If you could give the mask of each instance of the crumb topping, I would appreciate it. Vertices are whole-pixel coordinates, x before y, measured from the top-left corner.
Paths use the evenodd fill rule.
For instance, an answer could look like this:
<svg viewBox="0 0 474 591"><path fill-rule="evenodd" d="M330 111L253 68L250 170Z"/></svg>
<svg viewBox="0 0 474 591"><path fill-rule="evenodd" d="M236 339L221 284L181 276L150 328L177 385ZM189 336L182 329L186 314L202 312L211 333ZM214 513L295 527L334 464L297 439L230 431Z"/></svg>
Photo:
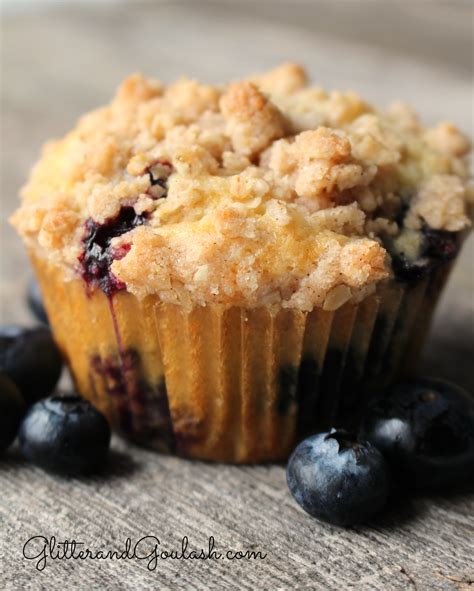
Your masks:
<svg viewBox="0 0 474 591"><path fill-rule="evenodd" d="M141 298L158 293L163 301L186 305L216 303L251 307L272 304L309 311L316 305L332 311L351 299L361 300L392 273L391 258L383 244L396 244L403 231L416 246L421 228L460 233L470 224L467 214L468 192L467 139L449 122L427 130L407 106L397 102L386 110L375 109L352 92L329 92L308 86L305 70L295 64L284 64L271 72L227 85L212 86L183 78L169 85L134 74L122 83L110 105L85 115L64 139L47 143L22 192L22 203L11 220L34 253L61 266L69 277L99 277L98 284L127 290ZM84 251L92 230L100 236L102 226L115 229L100 252L93 255ZM131 227L121 222L131 207L142 223Z"/></svg>

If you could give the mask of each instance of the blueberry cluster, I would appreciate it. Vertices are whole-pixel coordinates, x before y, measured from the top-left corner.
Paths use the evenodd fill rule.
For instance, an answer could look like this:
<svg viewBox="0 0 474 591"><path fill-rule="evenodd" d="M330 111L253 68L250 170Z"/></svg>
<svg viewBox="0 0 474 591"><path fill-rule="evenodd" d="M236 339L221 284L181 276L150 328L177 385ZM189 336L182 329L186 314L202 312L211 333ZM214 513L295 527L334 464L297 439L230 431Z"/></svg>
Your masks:
<svg viewBox="0 0 474 591"><path fill-rule="evenodd" d="M25 458L47 470L66 475L86 474L96 470L103 464L110 446L110 428L104 416L89 403L76 395L51 395L56 387L62 371L62 359L48 326L43 325L31 328L24 328L17 326L0 326L0 452L6 450L18 436L21 450ZM31 310L44 321L46 317L37 286L31 282L28 293L28 300Z"/></svg>
<svg viewBox="0 0 474 591"><path fill-rule="evenodd" d="M349 433L341 429L335 429L309 437L298 445L290 458L287 468L287 482L292 495L305 511L319 519L340 525L349 525L366 521L384 507L391 491L396 487L403 489L426 489L454 487L474 479L474 401L465 391L450 383L433 379L418 379L399 383L370 406L359 434Z"/></svg>

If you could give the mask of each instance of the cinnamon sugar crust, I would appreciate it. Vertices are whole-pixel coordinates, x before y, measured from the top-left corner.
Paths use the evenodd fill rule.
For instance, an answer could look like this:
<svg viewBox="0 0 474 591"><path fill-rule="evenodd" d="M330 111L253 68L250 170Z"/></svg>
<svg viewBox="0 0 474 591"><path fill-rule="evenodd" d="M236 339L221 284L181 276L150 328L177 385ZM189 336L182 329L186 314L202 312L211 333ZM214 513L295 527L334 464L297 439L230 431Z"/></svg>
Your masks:
<svg viewBox="0 0 474 591"><path fill-rule="evenodd" d="M84 116L65 138L47 143L21 194L22 203L11 220L36 256L47 258L74 278L80 274L79 260L83 252L86 221L109 223L125 207L133 207L147 222L112 239L113 249L126 245L110 270L126 289L140 298L157 293L163 301L186 305L214 303L255 307L273 304L308 311L316 305L332 311L351 299L360 300L391 276L391 259L383 245L385 236L397 237L401 230L401 212L407 210L403 224L413 232L424 226L459 233L470 224L466 211L468 198L467 140L454 126L447 122L427 130L408 107L398 103L385 110L374 109L354 93L328 92L308 86L305 71L296 64L285 64L268 73L228 85L214 86L183 79L168 85L135 74L123 82L111 104Z"/></svg>

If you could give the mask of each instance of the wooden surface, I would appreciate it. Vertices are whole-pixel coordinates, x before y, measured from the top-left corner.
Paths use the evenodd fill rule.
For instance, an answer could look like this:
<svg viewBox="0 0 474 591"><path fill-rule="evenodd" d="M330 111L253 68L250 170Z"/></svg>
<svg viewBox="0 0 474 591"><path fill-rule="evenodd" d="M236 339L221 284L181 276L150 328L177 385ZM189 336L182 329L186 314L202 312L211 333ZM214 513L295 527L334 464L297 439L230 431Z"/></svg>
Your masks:
<svg viewBox="0 0 474 591"><path fill-rule="evenodd" d="M23 463L15 448L0 463L0 587L7 589L255 589L468 589L474 576L474 501L469 491L403 501L370 525L346 531L322 524L302 513L288 494L282 466L240 467L210 465L161 456L115 441L111 467L105 476L88 480L61 480ZM383 105L398 97L413 103L427 122L450 118L472 135L472 4L461 2L290 2L260 3L203 2L89 6L41 9L37 1L27 13L16 8L2 16L2 43L1 306L2 322L32 322L22 300L29 269L19 240L3 221L14 208L17 192L44 139L65 133L83 111L107 101L120 79L136 69L169 80L184 73L214 82L261 70L287 59L303 61L318 85L355 89ZM470 237L441 303L421 370L454 379L473 391L473 241ZM146 560L50 560L42 573L21 555L24 543L34 535L80 541L93 550L122 550L128 536L135 542L146 535L156 535L167 550L180 548L182 536L188 536L190 548L207 547L209 536L215 537L217 550L253 550L267 554L264 560L161 560L154 571L147 570Z"/></svg>

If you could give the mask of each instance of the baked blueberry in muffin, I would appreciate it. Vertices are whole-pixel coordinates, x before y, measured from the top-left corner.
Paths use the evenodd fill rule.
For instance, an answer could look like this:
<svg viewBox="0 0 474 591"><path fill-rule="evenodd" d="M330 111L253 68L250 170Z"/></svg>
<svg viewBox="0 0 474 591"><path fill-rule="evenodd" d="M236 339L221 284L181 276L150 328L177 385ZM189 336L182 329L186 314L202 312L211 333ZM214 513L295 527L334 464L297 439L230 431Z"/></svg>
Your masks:
<svg viewBox="0 0 474 591"><path fill-rule="evenodd" d="M108 297L120 289L125 289L125 284L116 278L111 271L112 262L125 256L131 246L126 243L117 248L113 248L111 244L112 240L119 237L145 222L146 215L137 215L131 206L121 208L117 216L107 220L100 225L91 218L85 222L84 250L79 258L82 268L82 276L87 285L99 287Z"/></svg>
<svg viewBox="0 0 474 591"><path fill-rule="evenodd" d="M22 194L22 203L12 220L24 239L36 269L55 336L67 356L81 394L103 410L113 426L141 442L192 457L241 462L284 459L303 432L354 416L370 393L414 366L439 294L468 227L468 140L449 122L427 129L410 108L398 103L380 110L351 92L327 91L309 85L303 68L287 63L268 73L218 87L183 78L168 85L136 74L125 81L110 104L84 116L64 139L48 143ZM130 350L138 360L129 364Z"/></svg>

